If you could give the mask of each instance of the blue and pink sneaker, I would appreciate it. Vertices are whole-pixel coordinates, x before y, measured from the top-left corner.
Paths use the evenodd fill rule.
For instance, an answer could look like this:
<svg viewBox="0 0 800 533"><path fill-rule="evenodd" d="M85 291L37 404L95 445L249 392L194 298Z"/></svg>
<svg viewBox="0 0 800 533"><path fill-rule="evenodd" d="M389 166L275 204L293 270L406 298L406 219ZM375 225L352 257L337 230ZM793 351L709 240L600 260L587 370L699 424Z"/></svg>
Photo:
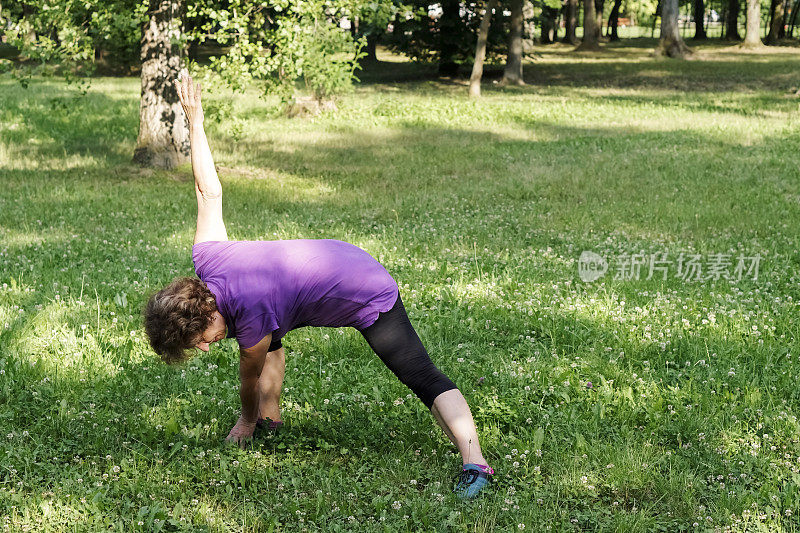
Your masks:
<svg viewBox="0 0 800 533"><path fill-rule="evenodd" d="M454 491L460 499L469 499L478 496L491 480L491 476L494 474L494 470L486 465L481 465L469 463L464 465L460 474L456 475L453 479L456 484Z"/></svg>
<svg viewBox="0 0 800 533"><path fill-rule="evenodd" d="M263 430L269 430L270 432L274 432L284 425L284 421L274 421L268 418L265 419L259 418L256 424L257 428Z"/></svg>

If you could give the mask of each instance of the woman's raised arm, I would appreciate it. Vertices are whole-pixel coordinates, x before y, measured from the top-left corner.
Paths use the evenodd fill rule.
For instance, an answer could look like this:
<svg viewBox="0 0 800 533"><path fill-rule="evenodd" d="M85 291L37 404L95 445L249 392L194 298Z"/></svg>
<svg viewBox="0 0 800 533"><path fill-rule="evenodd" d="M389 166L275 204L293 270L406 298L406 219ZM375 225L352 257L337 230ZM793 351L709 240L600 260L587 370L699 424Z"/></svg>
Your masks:
<svg viewBox="0 0 800 533"><path fill-rule="evenodd" d="M194 244L209 241L224 241L228 239L222 215L222 188L215 169L213 160L203 126L204 117L201 100L201 88L199 84L195 84L190 76L185 71L181 79L174 82L181 103L189 123L192 168L195 182L195 189L198 207L197 223Z"/></svg>

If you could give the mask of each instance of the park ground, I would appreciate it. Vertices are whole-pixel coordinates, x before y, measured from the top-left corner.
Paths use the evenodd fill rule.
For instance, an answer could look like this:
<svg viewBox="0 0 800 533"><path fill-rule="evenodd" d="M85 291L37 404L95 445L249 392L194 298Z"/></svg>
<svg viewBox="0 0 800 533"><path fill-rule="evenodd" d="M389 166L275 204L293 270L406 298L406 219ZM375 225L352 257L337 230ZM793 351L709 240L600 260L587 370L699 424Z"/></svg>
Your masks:
<svg viewBox="0 0 800 533"><path fill-rule="evenodd" d="M460 460L422 404L391 375L354 329L305 328L289 333L283 412L287 427L277 435L258 435L252 450L240 450L222 443L239 412L236 343L228 339L181 367L167 367L151 351L142 330L141 308L147 296L177 276L193 274L190 252L196 216L190 167L154 172L130 164L137 132L139 81L134 78L95 78L85 97L55 78L37 78L25 89L8 76L0 78L0 516L7 531L590 531L797 531L800 518L800 341L800 227L800 50L786 47L750 53L719 45L701 45L690 62L651 58L653 40L633 40L592 55L579 55L562 45L539 49L526 67L527 87L500 88L488 73L481 100L468 100L464 81L432 78L430 70L389 57L361 73L362 82L339 100L337 111L312 119L287 119L254 92L236 96L208 85L206 125L225 192L225 217L231 239L337 238L365 247L397 279L410 316L434 360L460 386L472 407L485 452L498 474L494 492L476 502L459 502L449 491ZM601 279L585 283L577 272L582 250L604 256L609 269Z"/></svg>

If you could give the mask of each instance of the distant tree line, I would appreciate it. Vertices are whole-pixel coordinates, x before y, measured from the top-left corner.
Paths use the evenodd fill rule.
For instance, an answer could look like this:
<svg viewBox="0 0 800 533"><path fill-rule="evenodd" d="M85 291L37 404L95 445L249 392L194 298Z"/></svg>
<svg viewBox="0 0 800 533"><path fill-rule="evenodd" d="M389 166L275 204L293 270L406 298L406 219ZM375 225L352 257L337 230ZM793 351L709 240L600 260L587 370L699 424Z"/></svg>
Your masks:
<svg viewBox="0 0 800 533"><path fill-rule="evenodd" d="M441 76L456 76L471 65L470 95L479 96L484 61L505 62L502 84L523 84L523 58L535 46L562 41L585 53L600 50L604 41L620 40L620 26L635 25L661 31L655 54L681 58L692 52L682 38L687 29L694 29L693 40L709 39L709 25L719 26L721 38L751 47L784 43L794 36L800 0L525 0L439 0L192 0L0 0L0 40L20 53L14 61L0 59L0 69L10 70L25 85L37 68L54 68L71 80L90 74L98 67L124 72L140 67L142 81L139 136L134 159L142 164L169 168L185 160L188 151L187 134L183 116L170 83L188 63L196 62L205 49L203 66L219 74L234 90L256 85L266 94L278 94L286 102L304 89L319 101L347 89L361 61L375 61L378 43L418 61L435 63Z"/></svg>

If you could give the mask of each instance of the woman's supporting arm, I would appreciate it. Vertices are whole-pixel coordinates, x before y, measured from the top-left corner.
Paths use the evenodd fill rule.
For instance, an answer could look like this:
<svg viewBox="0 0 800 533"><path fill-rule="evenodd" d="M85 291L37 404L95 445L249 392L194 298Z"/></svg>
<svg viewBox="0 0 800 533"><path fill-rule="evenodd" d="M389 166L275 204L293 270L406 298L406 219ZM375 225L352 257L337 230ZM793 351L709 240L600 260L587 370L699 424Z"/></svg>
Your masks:
<svg viewBox="0 0 800 533"><path fill-rule="evenodd" d="M266 358L272 335L269 334L253 347L245 349L240 348L240 398L242 406L241 414L236 424L229 434L226 440L230 442L236 442L243 446L251 439L257 423L260 396L259 391L259 378Z"/></svg>
<svg viewBox="0 0 800 533"><path fill-rule="evenodd" d="M217 174L204 128L204 116L201 99L202 91L199 84L195 84L188 74L184 73L181 79L174 82L183 108L189 123L192 168L194 176L196 197L198 206L197 226L195 235L194 244L206 241L217 240L228 240L227 234L222 215L222 187Z"/></svg>

